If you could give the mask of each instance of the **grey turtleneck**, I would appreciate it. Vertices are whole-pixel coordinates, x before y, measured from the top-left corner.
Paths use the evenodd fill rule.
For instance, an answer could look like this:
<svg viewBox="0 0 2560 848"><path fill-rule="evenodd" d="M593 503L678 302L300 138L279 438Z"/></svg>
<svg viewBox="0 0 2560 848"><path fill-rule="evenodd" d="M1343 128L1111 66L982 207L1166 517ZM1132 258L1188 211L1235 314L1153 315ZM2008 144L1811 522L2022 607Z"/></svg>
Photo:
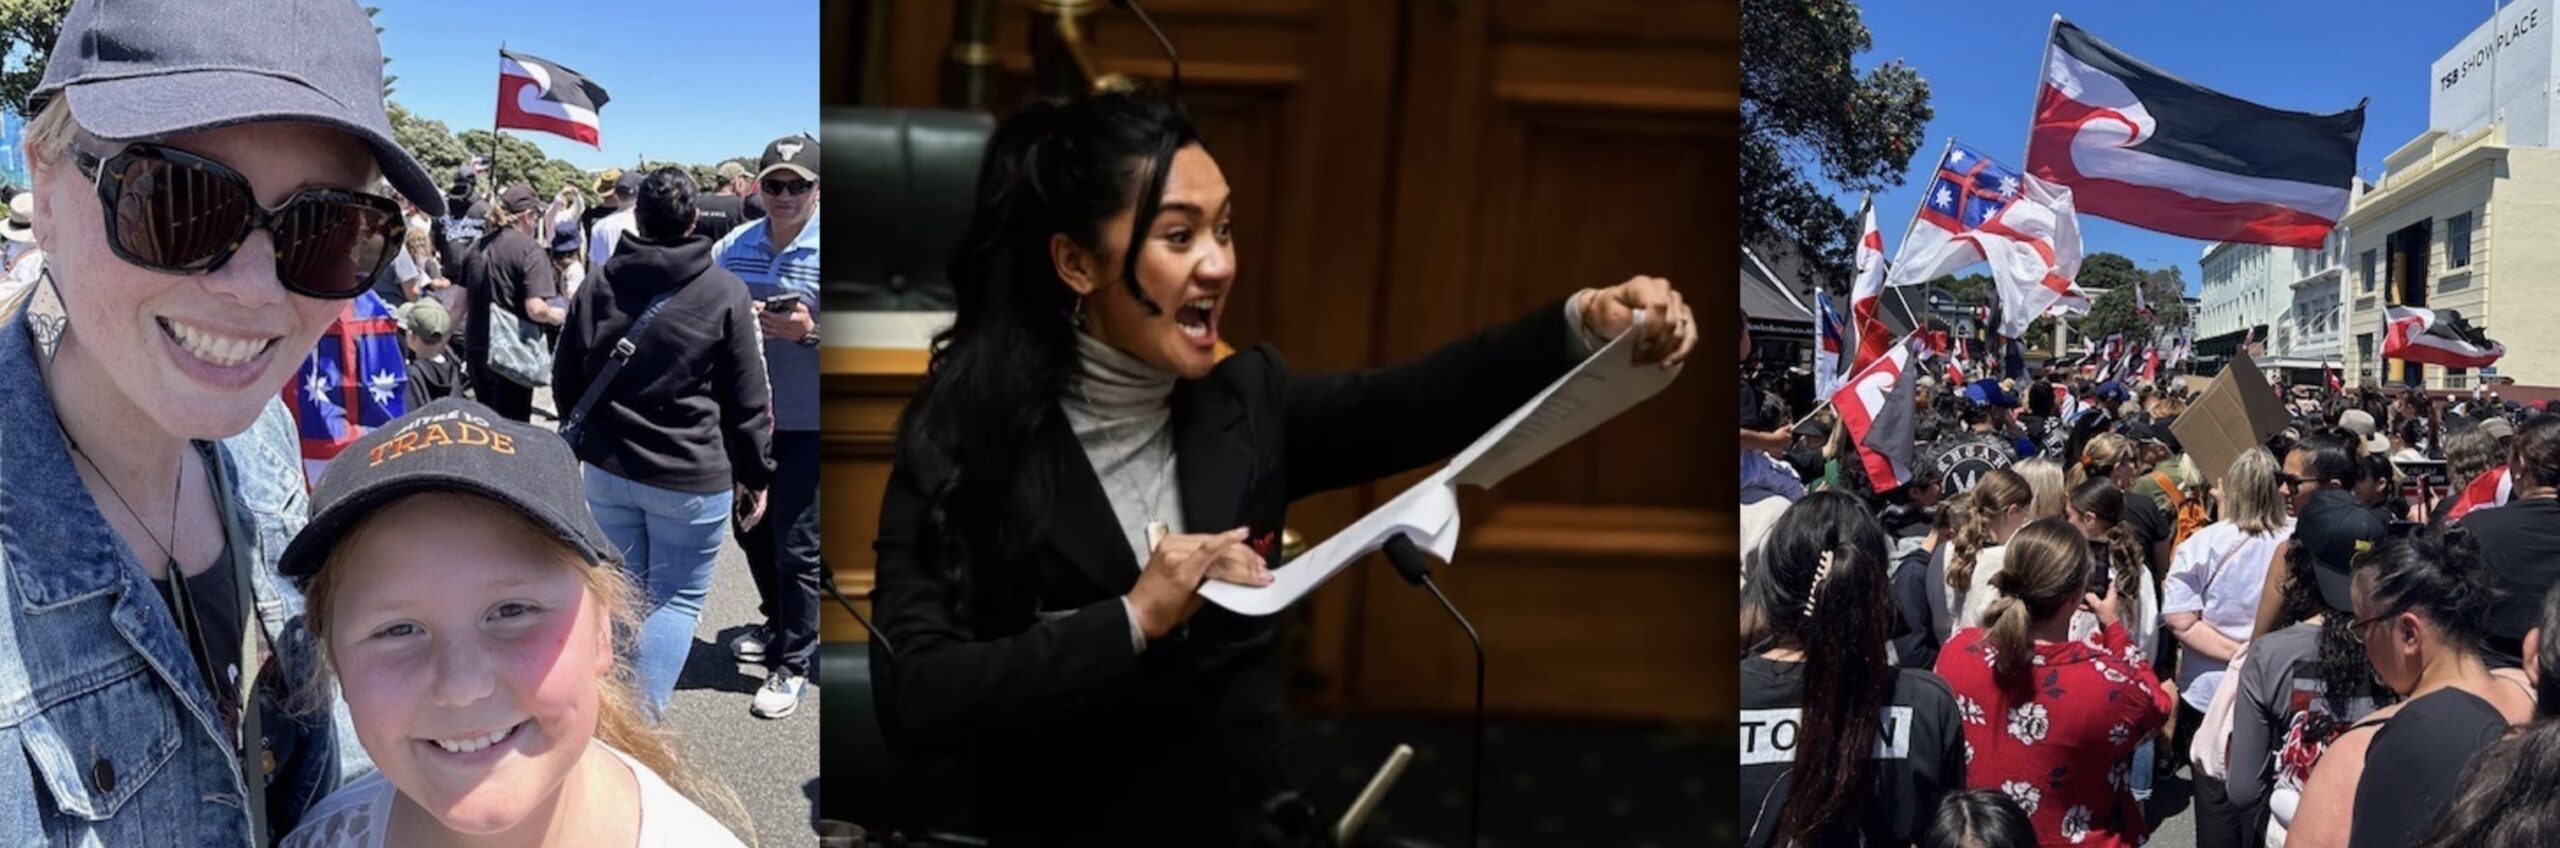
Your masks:
<svg viewBox="0 0 2560 848"><path fill-rule="evenodd" d="M1177 378L1085 333L1077 333L1078 369L1061 404L1073 431L1093 467L1132 552L1134 564L1142 568L1151 553L1146 527L1152 522L1164 522L1172 533L1183 533L1179 484L1176 476L1169 400Z"/></svg>
<svg viewBox="0 0 2560 848"><path fill-rule="evenodd" d="M1093 467L1132 552L1133 565L1142 570L1152 553L1147 531L1149 523L1162 521L1171 533L1184 532L1179 485L1176 475L1169 399L1177 378L1080 331L1076 336L1079 364L1061 404L1072 430ZM1135 619L1135 611L1122 599L1129 616L1133 650L1144 651L1145 640Z"/></svg>

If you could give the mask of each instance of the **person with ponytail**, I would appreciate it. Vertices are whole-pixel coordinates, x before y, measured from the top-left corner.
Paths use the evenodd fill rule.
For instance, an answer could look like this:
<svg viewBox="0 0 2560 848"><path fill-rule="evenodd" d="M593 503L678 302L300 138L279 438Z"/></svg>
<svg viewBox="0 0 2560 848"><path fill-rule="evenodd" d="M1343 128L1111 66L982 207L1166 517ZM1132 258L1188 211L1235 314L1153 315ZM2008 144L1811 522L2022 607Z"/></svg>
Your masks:
<svg viewBox="0 0 2560 848"><path fill-rule="evenodd" d="M1937 605L1945 614L1932 622L1934 632L1942 643L1960 628L1976 622L1997 596L1989 583L2002 567L2003 548L2010 536L2029 521L2035 493L2025 478L2012 469L2003 468L1986 472L1954 507L1958 510L1954 537L1934 569L1944 576L1929 587L1944 602Z"/></svg>
<svg viewBox="0 0 2560 848"><path fill-rule="evenodd" d="M1763 549L1762 604L1771 636L1740 662L1740 783L1746 848L1909 845L1937 815L1941 797L1965 785L1966 754L1954 694L1939 676L1927 670L1895 668L1887 661L1887 641L1894 631L1885 534L1862 504L1842 493L1814 493L1790 507Z"/></svg>
<svg viewBox="0 0 2560 848"><path fill-rule="evenodd" d="M2172 703L2119 618L2119 590L2094 568L2087 539L2066 520L2048 519L2029 524L2010 539L2001 572L1992 579L2000 594L1979 623L1958 633L1940 654L1937 670L1954 690L1970 755L1966 786L2004 791L2028 813L2042 845L2138 846L2146 840L2151 828L2141 803L2133 797L2129 771L2134 749L2166 720ZM2072 639L2068 631L2077 612L2094 614L2099 628L2093 639Z"/></svg>
<svg viewBox="0 0 2560 848"><path fill-rule="evenodd" d="M2560 590L2542 597L2539 622L2523 642L2524 671L2535 691L2534 723L2483 751L2461 784L2442 822L2423 844L2429 848L2537 848L2560 843L2560 793L2551 792L2550 776L2560 773ZM2463 430L2448 435L2448 452L2461 441Z"/></svg>
<svg viewBox="0 0 2560 848"><path fill-rule="evenodd" d="M2492 674L2480 651L2498 590L2472 539L2458 531L2441 540L2427 537L2391 538L2356 559L2349 586L2354 618L2349 622L2378 678L2403 700L2356 721L2334 740L2307 780L2287 844L2296 848L2399 848L2416 845L2448 810L2460 779L2480 751L2532 718L2535 697L2526 685Z"/></svg>
<svg viewBox="0 0 2560 848"><path fill-rule="evenodd" d="M2284 546L2283 567L2274 578L2281 587L2272 621L2281 626L2252 639L2246 658L2230 670L2226 685L2238 686L2230 726L2224 789L2239 822L2257 822L2264 813L2267 845L2285 845L2300 808L2305 782L2332 742L2351 724L2398 697L2376 678L2352 626L2351 564L2359 551L2369 550L2387 537L2388 527L2343 489L2331 488L2315 493L2301 512L2293 538ZM2320 448L2307 438L2294 452ZM2237 842L2244 835L2235 828L2226 836Z"/></svg>
<svg viewBox="0 0 2560 848"><path fill-rule="evenodd" d="M1234 233L1240 197L1178 103L1161 91L1144 88L1027 104L1003 120L989 139L969 228L951 261L955 320L935 338L926 374L898 423L876 542L875 698L888 742L905 754L951 764L957 820L925 823L1006 843L1232 846L1265 825L1264 805L1292 788L1283 769L1287 616L1251 617L1203 603L1204 581L1267 585L1291 501L1421 467L1452 455L1611 339L1629 331L1635 362L1676 369L1696 344L1696 318L1668 281L1648 276L1559 296L1413 362L1335 376L1297 373L1268 345L1220 355L1219 323L1243 285Z"/></svg>
<svg viewBox="0 0 2560 848"><path fill-rule="evenodd" d="M2155 585L2165 573L2171 550L2171 540L2175 527L2175 516L2148 497L2134 493L2136 484L2145 477L2144 448L2131 437L2118 433L2106 433L2091 439L2072 470L2072 485L2076 486L2086 479L2104 479L2131 496L2126 499L2123 521L2143 555L2143 564Z"/></svg>

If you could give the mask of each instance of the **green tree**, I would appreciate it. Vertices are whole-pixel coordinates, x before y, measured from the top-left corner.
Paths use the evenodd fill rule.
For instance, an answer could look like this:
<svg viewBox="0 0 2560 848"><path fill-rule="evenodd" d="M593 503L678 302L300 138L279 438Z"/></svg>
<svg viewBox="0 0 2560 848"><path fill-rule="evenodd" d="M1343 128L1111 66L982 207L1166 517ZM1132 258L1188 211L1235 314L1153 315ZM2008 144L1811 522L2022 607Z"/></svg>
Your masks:
<svg viewBox="0 0 2560 848"><path fill-rule="evenodd" d="M0 107L24 113L33 89L39 84L52 47L58 38L60 22L70 8L71 0L0 0L0 52L12 57L0 70Z"/></svg>
<svg viewBox="0 0 2560 848"><path fill-rule="evenodd" d="M2129 339L2145 340L2191 323L2183 302L2183 275L2177 267L2147 271L2137 268L2127 257L2103 251L2085 258L2077 281L2085 288L2104 288L2108 290L2095 298L2088 314L2077 321L2074 331L2087 338L2101 338L2119 332ZM2154 315L2146 319L2136 311L2134 289L2139 285Z"/></svg>
<svg viewBox="0 0 2560 848"><path fill-rule="evenodd" d="M1932 115L1927 84L1910 66L1894 60L1858 75L1851 60L1873 44L1856 4L1845 0L1743 0L1741 12L1741 239L1747 245L1775 239L1797 243L1821 276L1844 277L1851 271L1856 225L1814 179L1857 193L1899 185Z"/></svg>

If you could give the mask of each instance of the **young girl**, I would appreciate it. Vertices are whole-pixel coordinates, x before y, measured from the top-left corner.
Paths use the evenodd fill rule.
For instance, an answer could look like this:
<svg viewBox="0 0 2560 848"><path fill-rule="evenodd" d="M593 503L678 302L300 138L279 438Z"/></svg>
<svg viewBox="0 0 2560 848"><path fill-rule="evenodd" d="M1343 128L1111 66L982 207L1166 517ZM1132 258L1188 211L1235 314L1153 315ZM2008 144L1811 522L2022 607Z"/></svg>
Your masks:
<svg viewBox="0 0 2560 848"><path fill-rule="evenodd" d="M615 564L615 550L585 508L576 461L561 439L468 401L448 397L353 442L315 494L316 517L286 551L281 570L307 590L306 619L345 695L358 737L379 770L329 795L284 843L287 848L371 848L384 845L492 843L598 846L722 846L742 843L692 799L713 796L734 812L735 799L700 783L677 758L674 746L642 720L629 673L616 662L615 637L637 631L631 587ZM312 700L326 701L326 681L313 681Z"/></svg>

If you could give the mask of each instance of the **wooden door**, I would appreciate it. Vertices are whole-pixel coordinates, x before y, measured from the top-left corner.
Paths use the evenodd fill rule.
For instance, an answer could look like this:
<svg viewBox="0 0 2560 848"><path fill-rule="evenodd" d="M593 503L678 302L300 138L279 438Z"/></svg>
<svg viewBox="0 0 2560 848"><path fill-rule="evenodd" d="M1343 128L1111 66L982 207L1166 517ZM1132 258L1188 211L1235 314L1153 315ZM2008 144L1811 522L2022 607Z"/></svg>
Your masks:
<svg viewBox="0 0 2560 848"><path fill-rule="evenodd" d="M1380 289L1382 349L1388 360L1402 360L1586 286L1606 286L1640 273L1668 277L1695 303L1718 295L1736 260L1738 18L1729 4L1641 0L1431 0L1408 4L1391 246ZM1664 393L1490 491L1467 498L1460 550L1440 580L1486 639L1490 706L1504 713L1703 721L1732 709L1734 584L1729 584L1733 498L1729 482L1708 479L1708 456L1725 438L1708 421L1708 394L1726 384L1696 364ZM1352 699L1365 707L1462 711L1472 701L1472 659L1464 637L1432 600L1381 567L1367 570Z"/></svg>

